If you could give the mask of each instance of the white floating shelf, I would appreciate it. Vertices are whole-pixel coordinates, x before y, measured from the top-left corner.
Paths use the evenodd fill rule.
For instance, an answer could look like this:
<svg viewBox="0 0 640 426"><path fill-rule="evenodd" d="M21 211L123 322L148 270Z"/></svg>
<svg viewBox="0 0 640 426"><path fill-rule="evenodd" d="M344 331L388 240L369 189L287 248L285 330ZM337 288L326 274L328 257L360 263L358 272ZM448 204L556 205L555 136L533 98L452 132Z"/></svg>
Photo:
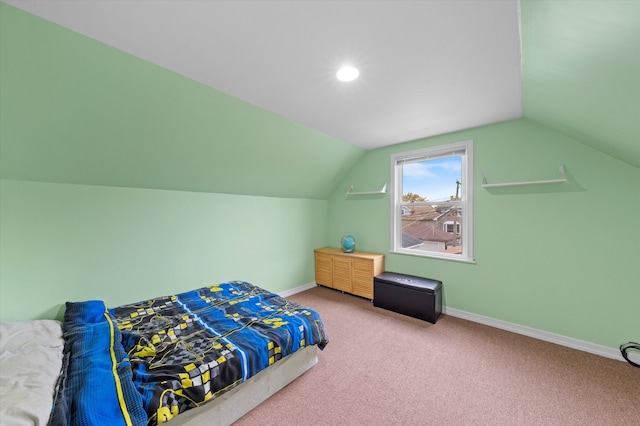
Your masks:
<svg viewBox="0 0 640 426"><path fill-rule="evenodd" d="M385 194L386 192L387 184L386 181L381 190L377 191L357 192L353 191L354 187L352 184L349 189L346 193L346 195L360 195L381 194Z"/></svg>
<svg viewBox="0 0 640 426"><path fill-rule="evenodd" d="M531 181L513 182L501 183L492 183L494 184L487 183L486 177L483 173L483 181L481 185L482 187L486 188L505 187L514 186L535 185L544 184L563 183L567 182L565 174L564 166L562 163L559 168L560 179L543 180Z"/></svg>

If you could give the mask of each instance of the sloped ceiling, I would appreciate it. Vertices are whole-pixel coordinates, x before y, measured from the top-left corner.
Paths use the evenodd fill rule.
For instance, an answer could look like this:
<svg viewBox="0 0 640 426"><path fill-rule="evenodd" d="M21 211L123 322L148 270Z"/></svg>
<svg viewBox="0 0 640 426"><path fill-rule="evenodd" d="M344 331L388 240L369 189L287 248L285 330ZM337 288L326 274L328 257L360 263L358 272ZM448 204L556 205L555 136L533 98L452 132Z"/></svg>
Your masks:
<svg viewBox="0 0 640 426"><path fill-rule="evenodd" d="M640 0L575 1L557 0L551 1L521 0L523 115L535 120L609 155L640 168Z"/></svg>
<svg viewBox="0 0 640 426"><path fill-rule="evenodd" d="M318 0L314 1L263 0L251 1L130 0L126 1L64 0L5 0L11 5L178 73L230 95L365 149L369 149L521 117L520 60L517 0L355 1ZM360 68L360 78L352 83L339 82L334 75L344 62Z"/></svg>
<svg viewBox="0 0 640 426"><path fill-rule="evenodd" d="M370 149L525 116L537 121L631 165L640 168L640 2L635 0L555 0L295 1L146 1L2 0L7 3L207 85L215 89L359 147ZM360 68L361 78L347 85L334 79L337 66L348 62Z"/></svg>

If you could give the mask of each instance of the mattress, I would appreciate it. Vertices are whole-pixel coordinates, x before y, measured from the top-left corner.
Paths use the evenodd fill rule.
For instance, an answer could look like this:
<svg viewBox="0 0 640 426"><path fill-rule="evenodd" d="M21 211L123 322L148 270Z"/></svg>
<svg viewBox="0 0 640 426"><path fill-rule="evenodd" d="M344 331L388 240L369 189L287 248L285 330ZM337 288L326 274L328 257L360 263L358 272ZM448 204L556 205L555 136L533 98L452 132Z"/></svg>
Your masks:
<svg viewBox="0 0 640 426"><path fill-rule="evenodd" d="M321 319L317 312L287 300L247 282L232 281L177 294L160 297L110 309L100 300L67 303L63 325L65 350L50 422L56 424L156 425L177 419L189 411L215 402L239 386L251 382L266 382L257 378L260 373L293 358L308 347L313 347L299 365L293 367L293 376L285 369L282 377L291 377L274 385L258 386L256 401L276 391L316 362L315 348L322 349L328 342ZM245 413L253 404L237 398L245 407L235 411L229 422Z"/></svg>
<svg viewBox="0 0 640 426"><path fill-rule="evenodd" d="M62 365L64 341L61 322L52 320L38 320L9 323L0 323L0 425L23 426L42 426L47 425L53 402L56 384ZM195 426L205 424L209 426L223 426L230 425L312 367L318 362L316 346L307 346L257 374L239 386L222 395L210 403L189 411L172 419L170 424L174 426Z"/></svg>

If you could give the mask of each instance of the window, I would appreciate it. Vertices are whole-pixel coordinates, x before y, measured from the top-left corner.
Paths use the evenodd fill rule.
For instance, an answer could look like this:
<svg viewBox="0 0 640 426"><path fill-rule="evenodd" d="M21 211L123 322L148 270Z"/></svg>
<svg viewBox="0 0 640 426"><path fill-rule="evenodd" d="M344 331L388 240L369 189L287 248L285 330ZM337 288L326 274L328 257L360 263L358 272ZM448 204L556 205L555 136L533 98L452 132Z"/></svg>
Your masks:
<svg viewBox="0 0 640 426"><path fill-rule="evenodd" d="M392 222L391 252L462 261L473 262L473 222L472 201L473 195L472 140L458 143L437 146L391 155Z"/></svg>

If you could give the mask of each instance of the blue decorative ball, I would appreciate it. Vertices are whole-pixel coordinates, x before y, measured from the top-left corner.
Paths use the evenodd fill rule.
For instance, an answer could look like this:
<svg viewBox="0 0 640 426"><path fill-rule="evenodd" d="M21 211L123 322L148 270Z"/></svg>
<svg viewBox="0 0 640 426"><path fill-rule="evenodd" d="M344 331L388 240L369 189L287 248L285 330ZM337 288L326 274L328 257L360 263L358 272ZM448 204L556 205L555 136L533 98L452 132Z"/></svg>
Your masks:
<svg viewBox="0 0 640 426"><path fill-rule="evenodd" d="M344 235L341 240L341 244L342 250L345 253L352 253L355 251L356 243L355 239L353 236L349 235Z"/></svg>

